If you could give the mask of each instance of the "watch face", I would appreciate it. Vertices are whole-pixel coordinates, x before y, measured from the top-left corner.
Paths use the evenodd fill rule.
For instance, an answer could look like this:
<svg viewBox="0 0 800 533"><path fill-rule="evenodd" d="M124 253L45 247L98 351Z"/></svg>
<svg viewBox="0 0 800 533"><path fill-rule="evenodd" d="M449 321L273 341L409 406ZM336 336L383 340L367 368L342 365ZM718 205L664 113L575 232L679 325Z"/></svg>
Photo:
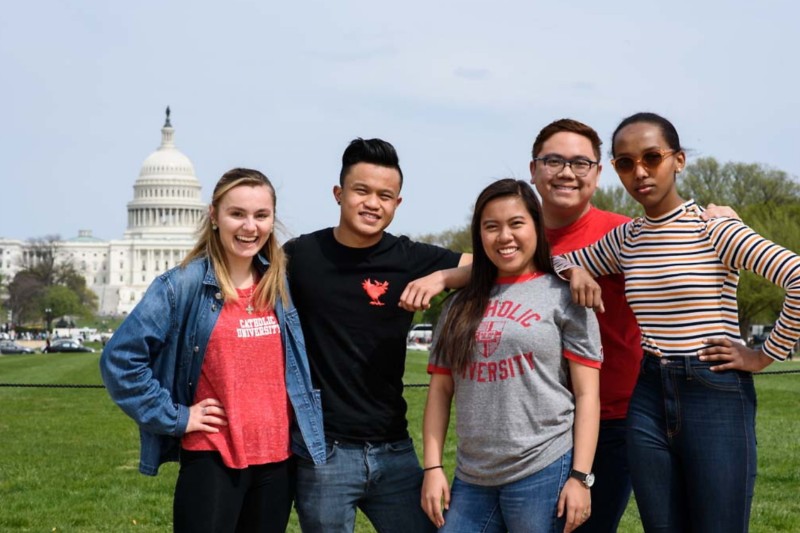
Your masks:
<svg viewBox="0 0 800 533"><path fill-rule="evenodd" d="M590 488L592 487L595 481L595 476L593 473L588 473L584 482L585 485Z"/></svg>

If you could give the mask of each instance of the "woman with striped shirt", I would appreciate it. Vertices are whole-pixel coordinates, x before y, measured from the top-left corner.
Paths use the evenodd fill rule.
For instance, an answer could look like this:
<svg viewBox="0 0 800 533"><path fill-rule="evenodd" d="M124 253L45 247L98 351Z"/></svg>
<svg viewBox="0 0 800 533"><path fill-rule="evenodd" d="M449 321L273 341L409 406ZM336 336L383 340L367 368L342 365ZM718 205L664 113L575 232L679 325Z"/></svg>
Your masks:
<svg viewBox="0 0 800 533"><path fill-rule="evenodd" d="M747 532L756 473L755 415L756 397L751 374L787 357L800 336L800 256L767 240L739 221L727 218L701 220L702 209L692 200L684 201L677 190L676 176L684 168L686 157L673 124L653 113L639 113L622 120L612 136L613 165L628 193L643 206L646 215L616 228L593 245L565 256L597 276L618 273L625 275L625 294L640 326L645 354L628 415L629 462L636 499L646 532ZM760 351L747 348L740 339L736 295L739 269L751 270L787 290L783 308L772 331Z"/></svg>

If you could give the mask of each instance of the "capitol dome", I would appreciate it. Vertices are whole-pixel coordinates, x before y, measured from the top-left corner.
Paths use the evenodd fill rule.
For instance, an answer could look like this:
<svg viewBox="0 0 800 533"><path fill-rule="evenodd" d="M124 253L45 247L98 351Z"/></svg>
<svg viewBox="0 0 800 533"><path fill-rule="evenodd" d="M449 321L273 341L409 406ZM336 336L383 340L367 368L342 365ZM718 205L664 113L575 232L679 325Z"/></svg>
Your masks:
<svg viewBox="0 0 800 533"><path fill-rule="evenodd" d="M173 139L175 131L171 128L163 128L162 131L162 145L154 152L146 158L142 165L139 177L144 178L161 175L167 175L186 176L196 181L194 169L193 165L187 156L175 148ZM168 129L171 131L163 131Z"/></svg>
<svg viewBox="0 0 800 533"><path fill-rule="evenodd" d="M201 198L201 186L195 175L194 167L190 159L176 148L174 141L174 132L170 120L169 106L166 111L166 120L162 130L162 142L158 149L144 160L138 178L134 184L134 199L127 204L128 216L127 237L169 238L182 237L192 237L207 209Z"/></svg>

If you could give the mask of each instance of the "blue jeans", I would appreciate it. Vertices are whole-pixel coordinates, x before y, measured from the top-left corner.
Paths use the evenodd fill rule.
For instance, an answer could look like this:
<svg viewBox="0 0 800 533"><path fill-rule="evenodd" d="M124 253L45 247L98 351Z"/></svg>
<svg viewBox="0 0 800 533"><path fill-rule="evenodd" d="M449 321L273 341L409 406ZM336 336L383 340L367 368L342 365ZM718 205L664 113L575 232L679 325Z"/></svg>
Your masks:
<svg viewBox="0 0 800 533"><path fill-rule="evenodd" d="M557 518L557 503L562 489L567 480L572 463L572 452L570 451L543 469L518 481L499 486L489 487L466 483L456 477L452 486L450 508L444 514L445 524L439 531L443 533L504 533L508 531L512 533L562 533L566 517Z"/></svg>
<svg viewBox="0 0 800 533"><path fill-rule="evenodd" d="M626 445L627 435L627 419L615 419L611 420L601 420L597 447L592 470L597 479L591 490L592 506L590 518L576 530L582 533L615 533L629 501L632 489Z"/></svg>
<svg viewBox="0 0 800 533"><path fill-rule="evenodd" d="M422 510L420 502L421 496L422 472L411 439L386 443L349 443L326 439L327 463L316 466L308 459L299 454L297 464L297 483L296 508L303 533L351 533L354 529L356 509L361 509L379 533L399 533L434 532L435 527Z"/></svg>
<svg viewBox="0 0 800 533"><path fill-rule="evenodd" d="M640 374L628 412L628 448L632 482L645 532L716 533L747 532L756 474L756 449L755 426L756 398L752 375L746 372L730 371L715 373L709 370L710 364L695 358L663 359L648 355L643 358Z"/></svg>

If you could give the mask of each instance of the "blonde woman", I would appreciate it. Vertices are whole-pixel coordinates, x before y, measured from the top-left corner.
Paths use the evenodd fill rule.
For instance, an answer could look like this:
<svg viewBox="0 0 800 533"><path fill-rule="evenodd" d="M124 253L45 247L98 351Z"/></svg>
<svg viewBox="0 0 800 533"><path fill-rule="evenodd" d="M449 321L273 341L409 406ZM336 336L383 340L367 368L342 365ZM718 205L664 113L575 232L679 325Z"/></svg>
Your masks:
<svg viewBox="0 0 800 533"><path fill-rule="evenodd" d="M312 389L301 328L285 280L285 259L273 232L275 221L276 192L267 177L255 170L234 169L224 174L217 184L197 243L182 264L158 277L106 346L100 362L102 377L113 400L139 425L141 434L140 472L155 476L162 462L180 460L173 510L175 531L285 531L294 494L294 467L289 437L293 429L318 464L325 460L319 392Z"/></svg>

